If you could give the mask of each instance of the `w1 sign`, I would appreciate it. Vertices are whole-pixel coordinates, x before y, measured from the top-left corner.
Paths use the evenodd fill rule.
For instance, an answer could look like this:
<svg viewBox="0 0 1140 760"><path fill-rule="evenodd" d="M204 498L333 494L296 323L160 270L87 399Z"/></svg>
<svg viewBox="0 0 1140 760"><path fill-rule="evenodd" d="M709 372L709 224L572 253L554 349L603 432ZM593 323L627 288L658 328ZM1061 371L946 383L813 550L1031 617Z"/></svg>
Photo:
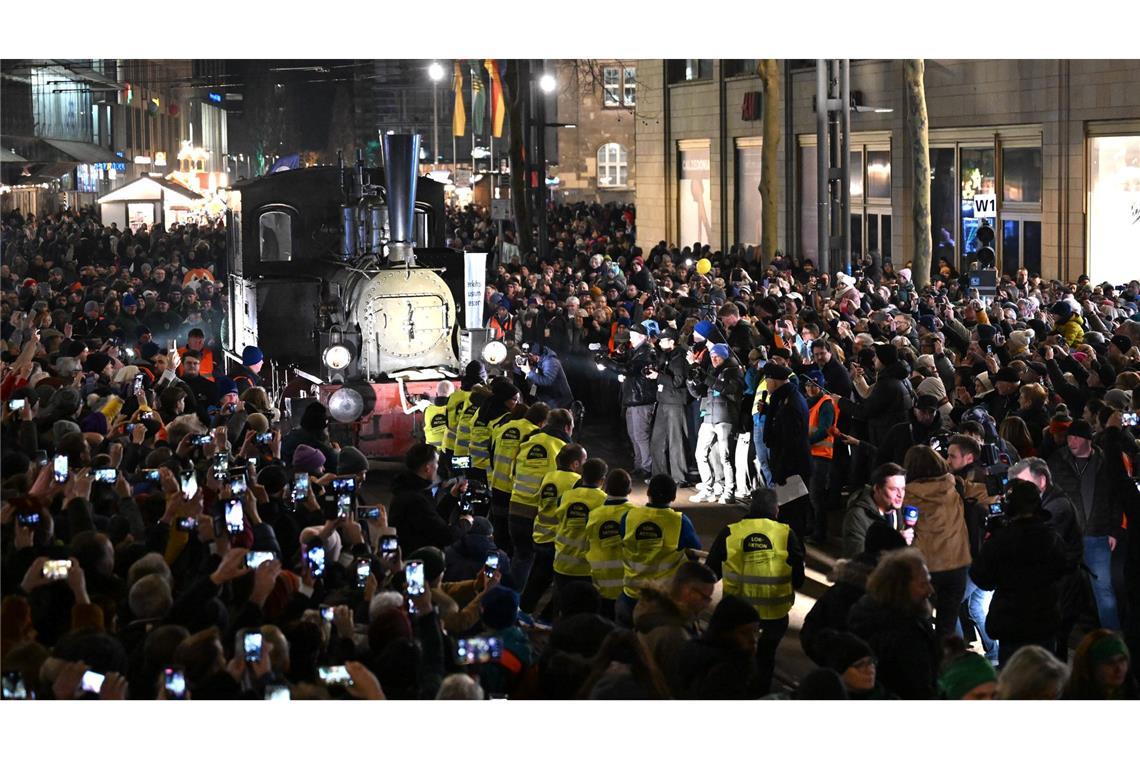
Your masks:
<svg viewBox="0 0 1140 760"><path fill-rule="evenodd" d="M996 218L997 214L996 207L996 194L978 194L973 197L974 214L975 218Z"/></svg>

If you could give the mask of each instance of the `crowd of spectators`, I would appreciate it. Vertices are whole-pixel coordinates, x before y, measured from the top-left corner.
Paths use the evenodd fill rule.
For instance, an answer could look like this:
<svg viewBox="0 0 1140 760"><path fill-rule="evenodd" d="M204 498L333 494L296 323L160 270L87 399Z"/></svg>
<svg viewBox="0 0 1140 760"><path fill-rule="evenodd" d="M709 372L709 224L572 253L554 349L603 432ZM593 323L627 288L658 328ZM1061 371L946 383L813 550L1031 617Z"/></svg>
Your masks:
<svg viewBox="0 0 1140 760"><path fill-rule="evenodd" d="M1049 282L1022 271L986 299L944 269L930 287L916 288L910 270L867 259L850 274L817 272L811 263L778 254L766 264L751 247L638 247L633 207L551 206L544 254L522 255L483 213L467 209L448 218L450 246L496 252L488 273L486 322L499 338L535 357L558 357L574 399L586 400L586 421L626 431L634 458L629 473L571 448L575 423L557 399L525 395L469 366L461 385L503 420L530 419L533 432L569 452L550 465L566 488L597 491L630 543L643 539L644 505L668 513L681 487L696 486L690 503L743 503L748 515L724 527L706 551L682 515L651 552L669 566L648 583L610 583L591 545L585 575L559 571L565 521L555 530L551 595L527 589L542 563L538 545L517 542L514 500L508 527L470 499L471 487L429 443L411 446L387 504L372 497L368 460L356 449L331 442L326 407L311 402L296 419L284 419L259 376L265 357L252 345L227 373L217 345L223 322L224 230L177 226L134 232L102 227L89 213L5 217L2 237L3 399L2 646L5 697L114 699L337 698L378 699L723 698L1136 698L1129 652L1136 651L1140 598L1134 389L1140 384L1140 285ZM772 678L809 541L844 555L800 633L804 651L819 667L784 694ZM779 598L758 593L748 549L760 549ZM637 481L648 483L648 505L629 504Z"/></svg>

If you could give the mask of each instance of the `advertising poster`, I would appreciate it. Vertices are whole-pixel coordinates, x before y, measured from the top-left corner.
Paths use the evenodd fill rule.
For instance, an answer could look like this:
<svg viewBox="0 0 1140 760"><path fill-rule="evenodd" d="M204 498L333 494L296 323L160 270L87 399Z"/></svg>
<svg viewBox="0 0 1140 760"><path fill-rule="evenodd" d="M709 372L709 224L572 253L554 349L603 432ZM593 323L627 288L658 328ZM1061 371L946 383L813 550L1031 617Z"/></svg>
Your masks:
<svg viewBox="0 0 1140 760"><path fill-rule="evenodd" d="M680 166L678 194L680 205L680 242L682 246L690 246L696 243L709 244L712 238L711 229L711 195L710 148L706 146L699 148L681 148L680 153Z"/></svg>
<svg viewBox="0 0 1140 760"><path fill-rule="evenodd" d="M1116 286L1128 282L1137 276L1136 256L1140 249L1140 135L1097 137L1090 139L1090 165L1089 245L1090 277L1095 282L1108 282Z"/></svg>
<svg viewBox="0 0 1140 760"><path fill-rule="evenodd" d="M762 148L758 146L738 147L737 154L737 228L735 240L744 245L758 246L761 241L761 222L762 202L759 186L761 178L761 164Z"/></svg>
<svg viewBox="0 0 1140 760"><path fill-rule="evenodd" d="M466 329L475 329L483 327L483 308L486 295L486 252L466 252L465 257L464 298L465 302L464 306L465 318L464 325Z"/></svg>

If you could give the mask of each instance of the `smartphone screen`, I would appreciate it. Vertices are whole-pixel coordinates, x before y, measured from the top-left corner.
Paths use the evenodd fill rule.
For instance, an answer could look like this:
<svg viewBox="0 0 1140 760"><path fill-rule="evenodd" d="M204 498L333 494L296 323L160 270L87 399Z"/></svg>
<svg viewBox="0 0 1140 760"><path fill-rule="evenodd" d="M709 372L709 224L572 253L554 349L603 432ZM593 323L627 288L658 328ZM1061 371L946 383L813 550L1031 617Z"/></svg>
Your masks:
<svg viewBox="0 0 1140 760"><path fill-rule="evenodd" d="M469 469L471 466L471 456L454 456L452 459L452 466L457 469Z"/></svg>
<svg viewBox="0 0 1140 760"><path fill-rule="evenodd" d="M95 482L106 484L113 484L117 482L117 471L113 468L100 468L95 471Z"/></svg>
<svg viewBox="0 0 1140 760"><path fill-rule="evenodd" d="M262 634L259 632L246 632L243 637L243 649L246 662L255 662L260 661L262 654Z"/></svg>
<svg viewBox="0 0 1140 760"><path fill-rule="evenodd" d="M334 617L334 608L327 605L320 605L320 614L323 620L332 624Z"/></svg>
<svg viewBox="0 0 1140 760"><path fill-rule="evenodd" d="M231 533L241 533L244 529L244 519L241 499L231 499L226 502L225 509L225 518L227 530Z"/></svg>
<svg viewBox="0 0 1140 760"><path fill-rule="evenodd" d="M386 535L380 538L382 539L380 544L382 553L387 554L394 554L398 549L398 537L394 535Z"/></svg>
<svg viewBox="0 0 1140 760"><path fill-rule="evenodd" d="M98 694L105 679L103 674L88 670L86 671L81 680L80 687L84 692Z"/></svg>
<svg viewBox="0 0 1140 760"><path fill-rule="evenodd" d="M143 472L146 480L152 482L159 482L161 479L161 472L157 469L144 469Z"/></svg>
<svg viewBox="0 0 1140 760"><path fill-rule="evenodd" d="M23 677L21 673L17 671L3 672L2 681L2 696L4 700L28 700L30 696Z"/></svg>
<svg viewBox="0 0 1140 760"><path fill-rule="evenodd" d="M188 501L193 499L198 494L198 486L195 471L191 470L181 474L180 481L180 485L183 498Z"/></svg>
<svg viewBox="0 0 1140 760"><path fill-rule="evenodd" d="M26 403L26 399L13 399L9 401L9 409L12 411L16 411L21 410L25 407Z"/></svg>
<svg viewBox="0 0 1140 760"><path fill-rule="evenodd" d="M67 578L71 567L71 560L49 560L44 563L42 573L44 578L51 580L63 580Z"/></svg>
<svg viewBox="0 0 1140 760"><path fill-rule="evenodd" d="M355 480L352 478L337 478L332 481L331 489L333 493L340 494L350 494L355 492Z"/></svg>
<svg viewBox="0 0 1140 760"><path fill-rule="evenodd" d="M289 687L282 684L276 684L265 687L265 700L272 701L291 701L291 695Z"/></svg>
<svg viewBox="0 0 1140 760"><path fill-rule="evenodd" d="M239 473L230 476L229 483L232 493L236 494L244 494L248 489L248 485L245 473Z"/></svg>
<svg viewBox="0 0 1140 760"><path fill-rule="evenodd" d="M40 512L31 512L29 513L19 513L17 518L18 524L24 527L33 527L38 526L41 520Z"/></svg>
<svg viewBox="0 0 1140 760"><path fill-rule="evenodd" d="M345 666L323 666L318 668L318 674L321 681L326 685L332 685L349 686L354 684Z"/></svg>
<svg viewBox="0 0 1140 760"><path fill-rule="evenodd" d="M319 576L323 575L325 564L325 551L323 546L316 546L309 549L307 553L308 562L314 576Z"/></svg>
<svg viewBox="0 0 1140 760"><path fill-rule="evenodd" d="M164 689L168 698L173 699L184 699L186 687L184 671L180 668L166 668L164 671Z"/></svg>
<svg viewBox="0 0 1140 760"><path fill-rule="evenodd" d="M371 562L365 558L364 560L357 560L356 566L355 585L356 589L364 589L368 579L371 574Z"/></svg>
<svg viewBox="0 0 1140 760"><path fill-rule="evenodd" d="M272 432L266 431L268 432L256 434L255 438L256 442L260 444L268 444L272 442L273 436Z"/></svg>
<svg viewBox="0 0 1140 760"><path fill-rule="evenodd" d="M423 594L425 590L424 570L423 563L419 560L408 562L405 570L407 585L407 589L409 596L419 596Z"/></svg>
<svg viewBox="0 0 1140 760"><path fill-rule="evenodd" d="M176 524L179 531L190 532L196 530L197 526L197 519L192 517L187 517L185 518L180 518Z"/></svg>
<svg viewBox="0 0 1140 760"><path fill-rule="evenodd" d="M133 382L132 390L132 394L136 394L142 389L144 377L141 373L135 375Z"/></svg>
<svg viewBox="0 0 1140 760"><path fill-rule="evenodd" d="M469 665L474 664L483 664L497 661L501 658L502 652L501 640L497 637L474 637L472 638L459 638L456 643L456 659L459 664Z"/></svg>
<svg viewBox="0 0 1140 760"><path fill-rule="evenodd" d="M309 487L309 477L308 473L296 473L294 476L294 481L292 495L294 501L301 501L306 497Z"/></svg>
<svg viewBox="0 0 1140 760"><path fill-rule="evenodd" d="M214 455L213 466L214 471L220 476L225 474L229 466L229 456L228 452L219 452Z"/></svg>
<svg viewBox="0 0 1140 760"><path fill-rule="evenodd" d="M64 483L68 480L69 472L69 461L67 455L58 455L54 458L53 467L55 483Z"/></svg>
<svg viewBox="0 0 1140 760"><path fill-rule="evenodd" d="M347 518L351 513L353 502L353 497L351 493L342 493L337 496L337 518Z"/></svg>
<svg viewBox="0 0 1140 760"><path fill-rule="evenodd" d="M265 562L272 561L275 557L274 553L270 551L250 551L246 553L245 563L248 568L255 569Z"/></svg>

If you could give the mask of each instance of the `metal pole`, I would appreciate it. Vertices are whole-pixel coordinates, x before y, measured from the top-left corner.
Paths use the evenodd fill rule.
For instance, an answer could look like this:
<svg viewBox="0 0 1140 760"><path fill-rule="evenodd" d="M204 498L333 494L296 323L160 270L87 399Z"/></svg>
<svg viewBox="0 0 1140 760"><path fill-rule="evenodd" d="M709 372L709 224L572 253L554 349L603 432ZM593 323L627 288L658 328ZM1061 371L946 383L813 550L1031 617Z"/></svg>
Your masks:
<svg viewBox="0 0 1140 760"><path fill-rule="evenodd" d="M840 111L842 143L842 151L841 155L842 183L841 202L843 217L842 230L843 228L841 253L843 270L850 275L852 267L851 206L850 188L851 184L850 149L850 111L851 105L850 82L850 59L842 59L841 64L841 92L842 106Z"/></svg>
<svg viewBox="0 0 1140 760"><path fill-rule="evenodd" d="M439 136L438 103L438 82L433 81L433 145L432 164L433 170L438 168L437 164L440 152Z"/></svg>
<svg viewBox="0 0 1140 760"><path fill-rule="evenodd" d="M829 249L830 222L829 218L830 194L828 179L829 146L828 141L828 117L827 104L828 88L827 59L816 59L816 82L817 86L816 103L817 149L817 223L818 267L820 271L830 272Z"/></svg>
<svg viewBox="0 0 1140 760"><path fill-rule="evenodd" d="M544 259L548 251L548 236L546 208L547 204L546 173L546 104L547 94L539 88L537 111L536 155L538 166L538 196L542 202L537 206L539 232L538 251L540 259ZM540 70L545 75L546 61L542 59Z"/></svg>

